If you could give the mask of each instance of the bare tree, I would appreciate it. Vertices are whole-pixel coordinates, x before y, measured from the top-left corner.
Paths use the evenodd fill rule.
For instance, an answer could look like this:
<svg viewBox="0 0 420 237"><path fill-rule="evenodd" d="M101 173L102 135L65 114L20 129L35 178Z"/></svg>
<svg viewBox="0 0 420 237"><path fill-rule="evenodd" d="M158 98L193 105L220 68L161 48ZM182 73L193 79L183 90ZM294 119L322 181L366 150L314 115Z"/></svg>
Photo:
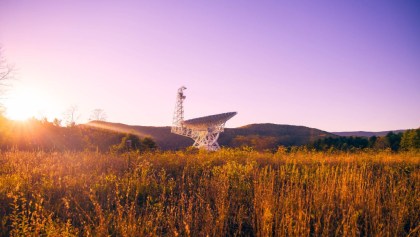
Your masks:
<svg viewBox="0 0 420 237"><path fill-rule="evenodd" d="M94 109L91 114L89 118L90 121L95 121L93 120L100 121L106 121L107 117L107 115L103 109Z"/></svg>
<svg viewBox="0 0 420 237"><path fill-rule="evenodd" d="M59 127L61 126L61 120L57 119L59 118L54 118L53 123L54 126Z"/></svg>
<svg viewBox="0 0 420 237"><path fill-rule="evenodd" d="M2 49L0 45L0 82L2 86L4 82L12 77L13 67L13 65L8 64L4 58L4 54Z"/></svg>
<svg viewBox="0 0 420 237"><path fill-rule="evenodd" d="M63 120L64 120L67 127L73 127L75 126L77 121L80 117L79 111L77 106L76 105L72 105L64 112L63 116Z"/></svg>
<svg viewBox="0 0 420 237"><path fill-rule="evenodd" d="M14 69L13 65L7 63L3 56L4 54L2 49L0 45L0 97L1 95L0 99L4 99L2 96L4 95L5 89L5 88L10 85L7 83L13 76ZM1 103L0 104L0 114L4 109Z"/></svg>

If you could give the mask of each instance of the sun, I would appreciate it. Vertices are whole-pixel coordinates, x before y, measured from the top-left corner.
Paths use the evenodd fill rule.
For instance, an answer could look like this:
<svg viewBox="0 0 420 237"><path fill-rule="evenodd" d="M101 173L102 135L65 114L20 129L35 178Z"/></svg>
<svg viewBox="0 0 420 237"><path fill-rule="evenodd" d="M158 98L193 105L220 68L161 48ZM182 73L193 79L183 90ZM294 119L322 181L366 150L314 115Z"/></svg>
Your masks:
<svg viewBox="0 0 420 237"><path fill-rule="evenodd" d="M23 99L19 99L9 102L7 106L6 112L6 116L11 119L13 120L17 120L21 121L26 120L33 116L35 117L34 112L28 104L30 104L22 98Z"/></svg>
<svg viewBox="0 0 420 237"><path fill-rule="evenodd" d="M6 112L6 117L12 120L16 120L23 121L33 117L37 117L42 110L43 103L42 97L38 95L32 90L21 90L17 91L13 91L5 102Z"/></svg>

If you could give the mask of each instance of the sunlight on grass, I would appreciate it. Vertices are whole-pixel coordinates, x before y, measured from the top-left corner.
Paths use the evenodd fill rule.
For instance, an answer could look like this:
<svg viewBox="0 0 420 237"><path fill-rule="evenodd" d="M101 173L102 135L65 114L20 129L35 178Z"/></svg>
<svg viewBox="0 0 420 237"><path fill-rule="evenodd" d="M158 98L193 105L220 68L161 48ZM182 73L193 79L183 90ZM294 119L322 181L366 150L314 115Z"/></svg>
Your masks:
<svg viewBox="0 0 420 237"><path fill-rule="evenodd" d="M298 150L287 153L281 149L275 153L262 153L249 150L223 149L213 153L195 151L115 155L90 152L71 153L17 152L4 152L0 154L0 235L25 236L29 235L102 236L108 235L115 236L232 236L236 235L277 236L407 236L419 236L420 188L420 154L416 152L403 152L398 154L387 151L380 152L326 153Z"/></svg>

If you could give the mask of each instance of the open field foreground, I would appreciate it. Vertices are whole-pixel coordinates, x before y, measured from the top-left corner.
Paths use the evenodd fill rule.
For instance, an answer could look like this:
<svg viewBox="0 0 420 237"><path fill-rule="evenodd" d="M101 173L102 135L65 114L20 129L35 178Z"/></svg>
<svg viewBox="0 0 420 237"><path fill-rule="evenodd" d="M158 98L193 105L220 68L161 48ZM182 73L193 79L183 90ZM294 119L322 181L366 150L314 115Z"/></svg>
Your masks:
<svg viewBox="0 0 420 237"><path fill-rule="evenodd" d="M303 151L294 151L287 153L280 149L276 154L241 150L223 149L215 153L197 152L176 152L142 154L130 153L119 155L84 152L79 153L7 152L0 153L0 235L7 236L214 236L420 236L420 152L404 152L395 154L390 152L327 153Z"/></svg>

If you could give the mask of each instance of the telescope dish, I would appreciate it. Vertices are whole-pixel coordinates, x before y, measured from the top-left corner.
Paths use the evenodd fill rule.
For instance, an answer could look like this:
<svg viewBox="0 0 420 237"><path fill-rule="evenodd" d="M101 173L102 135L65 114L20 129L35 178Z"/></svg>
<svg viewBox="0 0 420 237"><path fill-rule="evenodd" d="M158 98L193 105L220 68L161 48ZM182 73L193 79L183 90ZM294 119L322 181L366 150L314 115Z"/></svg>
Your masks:
<svg viewBox="0 0 420 237"><path fill-rule="evenodd" d="M186 120L184 120L184 116L183 101L186 97L183 92L187 88L183 86L178 89L177 98L171 131L173 133L192 138L195 141L193 146L198 148L202 148L207 150L214 151L220 149L220 147L217 141L220 133L224 131L225 122L230 119L238 113L236 112L231 112L218 114L207 116Z"/></svg>
<svg viewBox="0 0 420 237"><path fill-rule="evenodd" d="M208 130L208 128L211 128L223 124L228 120L237 114L236 112L227 112L229 113L224 113L213 115L202 117L187 120L182 122L182 123L185 127L197 130Z"/></svg>

